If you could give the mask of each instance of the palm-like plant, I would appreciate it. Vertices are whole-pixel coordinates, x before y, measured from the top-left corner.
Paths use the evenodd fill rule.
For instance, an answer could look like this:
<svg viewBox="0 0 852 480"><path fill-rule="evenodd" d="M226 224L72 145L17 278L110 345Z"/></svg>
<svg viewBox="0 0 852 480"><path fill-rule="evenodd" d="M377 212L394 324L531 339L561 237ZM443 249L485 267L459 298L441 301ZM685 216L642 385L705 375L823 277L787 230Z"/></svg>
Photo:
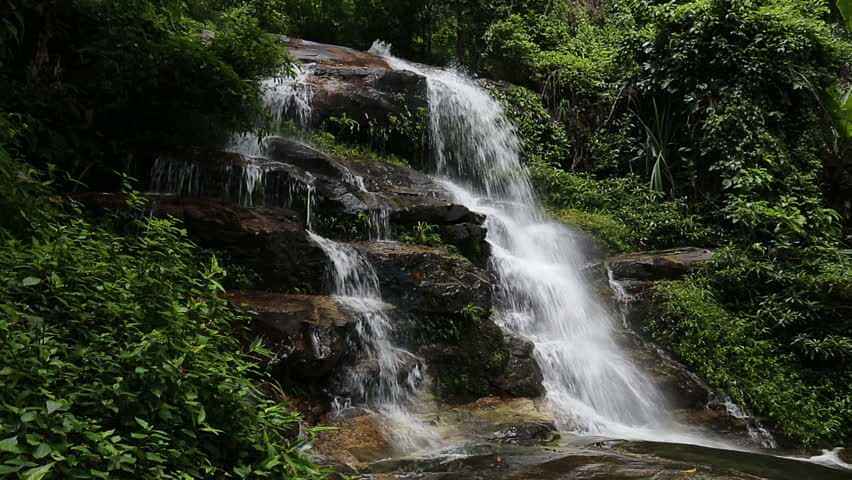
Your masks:
<svg viewBox="0 0 852 480"><path fill-rule="evenodd" d="M671 169L673 140L676 132L669 106L659 108L656 99L652 99L653 110L651 118L647 119L638 113L634 112L645 133L645 139L641 151L633 160L644 160L645 169L650 178L650 186L654 191L665 192L665 186L667 182L672 194L675 184Z"/></svg>

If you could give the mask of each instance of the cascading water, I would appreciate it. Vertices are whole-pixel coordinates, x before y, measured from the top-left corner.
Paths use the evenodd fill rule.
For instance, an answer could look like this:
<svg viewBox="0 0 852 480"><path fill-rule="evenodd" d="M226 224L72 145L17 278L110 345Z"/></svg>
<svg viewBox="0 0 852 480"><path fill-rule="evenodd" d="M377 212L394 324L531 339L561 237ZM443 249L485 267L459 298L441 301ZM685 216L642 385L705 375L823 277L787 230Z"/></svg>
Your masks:
<svg viewBox="0 0 852 480"><path fill-rule="evenodd" d="M618 347L614 336L615 322L587 286L582 274L583 257L573 232L565 226L548 220L535 198L528 173L520 161L518 138L500 105L472 80L460 73L417 66L389 56L387 60L394 68L411 70L427 77L430 114L430 137L438 175L447 179L447 185L458 201L473 210L487 215L488 239L493 249L492 264L499 282L497 289L497 318L503 327L534 341L538 361L543 371L548 399L563 429L624 437L661 439L660 430L667 430L669 421L664 398Z"/></svg>
<svg viewBox="0 0 852 480"><path fill-rule="evenodd" d="M313 71L313 65L296 65L294 75L290 76L283 75L266 79L261 84L264 107L272 120L272 125L278 125L286 118L292 119L303 128L307 128L310 124L312 109L313 89L308 80ZM226 149L243 155L247 157L265 157L265 146L262 137L253 131L232 136Z"/></svg>
<svg viewBox="0 0 852 480"><path fill-rule="evenodd" d="M310 238L326 253L333 266L333 292L337 301L357 317L356 329L362 346L360 360L348 373L347 383L355 398L373 409L384 418L388 432L393 437L396 448L401 451L411 451L435 447L439 442L439 436L432 428L418 419L411 411L411 406L423 381L421 362L415 355L395 345L392 339L393 325L391 314L392 308L383 301L377 276L371 264L353 247L333 241L309 231Z"/></svg>

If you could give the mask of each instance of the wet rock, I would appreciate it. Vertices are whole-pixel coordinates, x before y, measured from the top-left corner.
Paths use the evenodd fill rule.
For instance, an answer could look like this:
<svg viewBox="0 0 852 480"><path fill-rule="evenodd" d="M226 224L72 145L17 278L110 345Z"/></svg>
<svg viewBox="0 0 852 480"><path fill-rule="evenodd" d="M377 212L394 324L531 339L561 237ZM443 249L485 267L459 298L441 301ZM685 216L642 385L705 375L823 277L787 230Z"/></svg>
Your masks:
<svg viewBox="0 0 852 480"><path fill-rule="evenodd" d="M322 432L314 443L314 451L332 463L344 465L354 469L361 469L368 463L388 456L394 450L391 445L378 417L368 414L332 419L327 425L335 429Z"/></svg>
<svg viewBox="0 0 852 480"><path fill-rule="evenodd" d="M152 204L153 212L158 215L169 215L184 221L192 237L205 247L225 250L236 260L252 267L261 279L257 287L279 291L291 291L297 289L310 292L322 292L322 276L316 273L323 271L328 261L322 250L310 240L296 212L282 208L243 208L216 200L203 198L187 198L159 197Z"/></svg>
<svg viewBox="0 0 852 480"><path fill-rule="evenodd" d="M159 194L176 195L186 197L201 197L214 198L246 206L264 205L262 188L252 182L252 173L259 173L270 167L267 160L247 157L237 153L208 148L185 146L159 151L146 172L140 172L140 178L147 179L150 192ZM282 206L267 201L266 206Z"/></svg>
<svg viewBox="0 0 852 480"><path fill-rule="evenodd" d="M226 251L233 261L249 266L259 277L257 288L283 291L323 292L322 277L317 272L323 272L328 260L322 250L310 240L297 212L284 208L245 208L216 199L208 198L182 198L165 195L149 195L149 213L161 217L173 217L184 222L191 237L202 247ZM127 204L123 195L107 193L78 194L74 198L96 213L108 210L127 210Z"/></svg>
<svg viewBox="0 0 852 480"><path fill-rule="evenodd" d="M347 312L330 296L312 295L288 295L264 292L236 292L228 295L229 300L247 310L254 317L253 330L263 339L267 346L275 355L273 362L273 372L280 380L297 379L315 379L327 376L333 371L346 351L350 327L355 318Z"/></svg>
<svg viewBox="0 0 852 480"><path fill-rule="evenodd" d="M595 443L555 446L546 448L509 445L487 445L467 449L462 455L458 452L425 458L409 458L374 462L367 467L362 478L382 479L461 480L576 480L583 479L606 480L680 480L691 479L714 480L796 480L806 478L832 480L850 477L847 472L805 462L755 453L729 451L685 445L645 442L612 441Z"/></svg>
<svg viewBox="0 0 852 480"><path fill-rule="evenodd" d="M455 404L467 402L494 393L504 393L496 384L504 376L509 355L499 327L489 321L459 323L451 320L436 328L459 332L457 338L448 337L441 339L441 333L437 333L433 342L419 347L418 353L424 357L434 382L435 393L445 402Z"/></svg>
<svg viewBox="0 0 852 480"><path fill-rule="evenodd" d="M514 336L506 335L509 352L509 359L504 369L504 373L495 381L495 387L513 397L528 397L533 398L543 396L545 392L543 385L543 376L540 368L533 356L534 345L530 341Z"/></svg>
<svg viewBox="0 0 852 480"><path fill-rule="evenodd" d="M708 263L712 259L713 250L687 247L675 249L656 251L632 253L609 258L605 263L611 280L621 291L622 296L626 299L640 294L656 281L679 279Z"/></svg>
<svg viewBox="0 0 852 480"><path fill-rule="evenodd" d="M321 44L293 38L284 38L291 56L304 64L312 64L312 74L309 79L313 94L311 122L312 127L319 127L336 118L347 118L359 123L362 140L376 142L375 130L382 130L382 137L385 149L410 156L423 156L425 142L420 138L412 137L411 129L404 126L407 121L414 126L423 124L423 117L427 108L427 85L425 77L409 71L393 70L382 57L342 47Z"/></svg>
<svg viewBox="0 0 852 480"><path fill-rule="evenodd" d="M474 402L454 407L450 409L442 415L443 421L452 428L465 432L480 440L504 444L525 445L532 445L549 443L559 438L553 416L543 401L527 398L501 398L493 396L478 399Z"/></svg>
<svg viewBox="0 0 852 480"><path fill-rule="evenodd" d="M842 448L838 450L838 456L840 460L847 464L852 465L852 448L848 447Z"/></svg>
<svg viewBox="0 0 852 480"><path fill-rule="evenodd" d="M459 249L460 253L479 266L485 267L490 256L490 246L486 240L487 231L480 222L476 223L462 223L451 225L444 225L439 228L439 233L444 243L454 246Z"/></svg>
<svg viewBox="0 0 852 480"><path fill-rule="evenodd" d="M500 443L523 445L533 445L549 443L559 438L556 427L552 422L530 422L528 423L516 423L499 425L498 429L493 438Z"/></svg>
<svg viewBox="0 0 852 480"><path fill-rule="evenodd" d="M361 352L351 355L346 364L337 369L330 379L326 388L329 397L346 399L355 404L361 404L367 402L367 393L380 391L383 386L378 382L382 380L381 369L377 359L368 357ZM396 376L397 384L407 387L418 387L423 378L420 374L423 364L422 360L415 355L411 354L403 357Z"/></svg>
<svg viewBox="0 0 852 480"><path fill-rule="evenodd" d="M532 345L518 338L504 338L503 332L491 319L491 286L489 274L464 257L451 253L447 249L389 242L358 242L353 244L373 265L377 273L385 300L398 306L400 342L424 358L434 382L435 391L443 400L454 403L464 403L494 393L512 396L538 396L543 393L541 372L532 357Z"/></svg>
<svg viewBox="0 0 852 480"><path fill-rule="evenodd" d="M311 220L316 231L328 237L346 240L388 233L392 226L409 229L421 223L437 226L444 242L457 246L463 253L484 264L488 252L485 240L484 217L452 202L448 191L430 177L404 165L366 158L331 156L301 141L278 137L267 139L268 158L250 158L238 154L198 148L175 149L161 153L151 168L149 184L151 192L189 197L210 197L247 207L283 207L297 211L302 222Z"/></svg>
<svg viewBox="0 0 852 480"><path fill-rule="evenodd" d="M285 172L294 180L312 185L320 199L325 202L325 206L342 213L355 214L372 210L385 210L392 219L396 220L404 216L415 221L425 221L435 223L453 223L475 217L464 207L452 204L448 192L428 176L406 166L377 160L351 157L345 158L332 156L306 144L292 139L276 137L268 141L268 155L272 160L291 167ZM458 220L447 213L441 211L451 211L458 216Z"/></svg>
<svg viewBox="0 0 852 480"><path fill-rule="evenodd" d="M628 334L623 345L633 361L648 375L651 380L664 395L669 402L671 408L682 410L703 410L715 395L712 389L697 376L663 350L634 334Z"/></svg>
<svg viewBox="0 0 852 480"><path fill-rule="evenodd" d="M365 52L358 51L347 47L320 43L284 36L280 39L286 44L291 57L303 63L313 63L334 66L348 66L355 68L388 70L391 68L384 59L378 56Z"/></svg>
<svg viewBox="0 0 852 480"><path fill-rule="evenodd" d="M467 311L472 313L476 311L487 312L491 307L491 286L489 274L466 259L445 249L392 242L358 242L353 244L373 265L379 277L383 294L387 301L405 310L419 314L455 316Z"/></svg>

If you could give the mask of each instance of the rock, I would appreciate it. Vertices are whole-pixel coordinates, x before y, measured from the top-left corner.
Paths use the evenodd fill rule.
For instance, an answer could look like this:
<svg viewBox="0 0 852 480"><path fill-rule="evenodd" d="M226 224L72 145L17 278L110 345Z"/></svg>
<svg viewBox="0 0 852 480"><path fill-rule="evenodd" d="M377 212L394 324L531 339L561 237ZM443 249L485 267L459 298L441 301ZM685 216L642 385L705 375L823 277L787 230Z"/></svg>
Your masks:
<svg viewBox="0 0 852 480"><path fill-rule="evenodd" d="M328 260L322 250L309 238L298 213L285 208L245 208L212 198L180 198L169 195L148 195L150 214L161 217L173 217L183 222L193 240L203 247L225 251L236 262L250 267L259 275L258 288L279 291L323 292L323 277L317 273L325 270ZM71 197L96 214L101 214L108 210L128 210L125 195L112 193L85 193Z"/></svg>
<svg viewBox="0 0 852 480"><path fill-rule="evenodd" d="M636 334L627 334L624 346L631 358L649 377L669 402L669 406L674 409L685 410L703 410L714 396L713 390L697 376L663 350L644 340Z"/></svg>
<svg viewBox="0 0 852 480"><path fill-rule="evenodd" d="M243 307L254 316L253 329L265 342L267 347L275 354L273 361L273 372L279 380L296 379L315 379L328 376L337 366L347 349L347 340L354 317L346 311L330 296L310 295L290 295L262 292L238 292L227 295L232 302Z"/></svg>
<svg viewBox="0 0 852 480"><path fill-rule="evenodd" d="M284 38L291 56L306 65L311 65L311 75L307 78L313 93L311 119L311 126L318 127L332 119L347 118L359 123L362 140L375 142L377 130L381 130L380 137L386 149L408 156L423 157L425 144L420 137L413 139L411 131L404 124L409 121L412 126L425 125L424 117L427 106L427 83L425 77L410 71L392 69L383 57L338 46L321 44L293 38Z"/></svg>
<svg viewBox="0 0 852 480"><path fill-rule="evenodd" d="M490 257L490 245L486 242L487 230L479 223L461 223L452 225L443 225L439 227L439 233L443 242L449 245L455 246L459 251L463 255L479 266L485 268Z"/></svg>
<svg viewBox="0 0 852 480"><path fill-rule="evenodd" d="M483 441L520 445L530 445L547 443L559 437L556 429L554 417L543 400L536 400L528 398L502 398L494 396L487 396L470 403L449 408L442 416L442 420L449 428L464 432L468 435Z"/></svg>
<svg viewBox="0 0 852 480"><path fill-rule="evenodd" d="M149 191L158 194L168 194L189 197L204 197L215 198L245 206L264 205L263 197L263 181L258 185L252 173L261 174L271 166L268 160L250 158L236 153L201 147L176 147L158 153L148 172L143 172L142 178L148 178ZM283 205L266 202L266 206L277 207Z"/></svg>
<svg viewBox="0 0 852 480"><path fill-rule="evenodd" d="M713 251L705 249L686 247L677 249L632 253L609 258L605 262L611 281L618 288L623 299L628 299L633 296L640 294L655 281L679 279L708 263L712 259Z"/></svg>
<svg viewBox="0 0 852 480"><path fill-rule="evenodd" d="M512 335L506 335L506 341L509 351L509 360L505 366L503 374L495 382L495 387L510 396L535 398L545 395L545 390L542 384L543 376L540 367L533 356L534 346L532 342Z"/></svg>
<svg viewBox="0 0 852 480"><path fill-rule="evenodd" d="M343 417L336 419L332 419L328 426L335 428L324 431L319 435L314 443L314 449L318 454L335 463L348 466L355 469L362 468L366 463L387 457L393 450L391 445L378 417L368 414Z"/></svg>
<svg viewBox="0 0 852 480"><path fill-rule="evenodd" d="M370 261L378 275L384 299L398 307L400 342L423 358L434 381L435 391L443 400L454 403L464 403L489 394L516 396L538 396L543 393L541 373L532 357L532 345L520 338L505 339L502 331L491 318L491 286L489 274L462 256L450 253L447 249L389 242L357 242L352 244Z"/></svg>
<svg viewBox="0 0 852 480"><path fill-rule="evenodd" d="M416 314L456 316L472 310L491 311L491 286L489 274L462 256L453 254L443 248L439 248L390 242L357 242L352 244L372 263L378 275L385 300Z"/></svg>
<svg viewBox="0 0 852 480"><path fill-rule="evenodd" d="M555 424L551 422L529 422L527 423L519 423L503 424L498 426L498 430L494 435L493 439L501 443L521 445L535 445L549 443L558 439L559 437Z"/></svg>
<svg viewBox="0 0 852 480"><path fill-rule="evenodd" d="M152 203L152 209L155 215L169 215L184 221L192 237L205 247L225 250L236 260L252 267L261 279L257 287L279 291L292 291L323 292L322 276L316 272L323 272L328 261L324 253L308 236L296 213L285 208L244 208L207 198L189 198L157 197Z"/></svg>
<svg viewBox="0 0 852 480"><path fill-rule="evenodd" d="M298 140L275 137L267 140L269 158L251 158L232 153L198 148L184 148L161 153L150 171L150 190L156 193L195 197L210 197L248 207L260 206L289 208L299 212L299 218L306 222L310 213L315 229L332 239L351 240L352 228L335 229L324 225L330 223L337 227L347 224L363 229L359 223L363 217L376 224L386 222L385 230L392 225L409 228L421 222L438 226L444 241L459 247L462 252L481 262L488 256L485 240L484 217L452 202L448 191L428 176L406 166L372 159L331 156ZM357 235L366 238L369 232L364 231Z"/></svg>
<svg viewBox="0 0 852 480"><path fill-rule="evenodd" d="M377 359L366 356L361 351L352 355L347 365L337 370L329 381L326 390L330 397L347 399L353 403L358 404L364 403L368 400L367 394L378 392L387 385L381 385L381 368ZM422 379L419 372L422 368L422 360L413 354L405 355L397 373L396 380L400 386L419 386Z"/></svg>
<svg viewBox="0 0 852 480"><path fill-rule="evenodd" d="M842 461L847 464L852 465L852 448L848 447L839 449L838 453L838 457Z"/></svg>
<svg viewBox="0 0 852 480"><path fill-rule="evenodd" d="M319 43L290 37L282 36L281 41L287 45L289 55L300 62L308 64L318 64L330 66L348 66L352 68L359 68L385 70L390 70L390 67L382 57L368 53L341 46Z"/></svg>
<svg viewBox="0 0 852 480"><path fill-rule="evenodd" d="M291 168L283 168L291 181L299 181L311 184L315 189L323 208L334 210L340 213L353 214L375 210L385 210L393 221L398 221L403 214L406 218L434 223L455 223L472 219L481 220L464 207L452 204L448 192L428 176L406 166L369 159L334 157L301 142L276 136L268 141L268 155L272 160ZM441 215L436 212L453 211L458 218L445 213Z"/></svg>

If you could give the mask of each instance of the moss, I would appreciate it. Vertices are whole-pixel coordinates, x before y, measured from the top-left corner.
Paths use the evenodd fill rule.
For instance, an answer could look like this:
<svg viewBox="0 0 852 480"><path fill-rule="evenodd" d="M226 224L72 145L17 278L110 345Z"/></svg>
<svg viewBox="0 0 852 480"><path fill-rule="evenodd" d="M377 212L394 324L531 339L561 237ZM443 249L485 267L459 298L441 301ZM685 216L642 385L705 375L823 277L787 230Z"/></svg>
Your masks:
<svg viewBox="0 0 852 480"><path fill-rule="evenodd" d="M331 155L355 161L370 162L382 162L400 166L409 166L409 162L402 157L391 153L381 151L366 145L355 142L344 133L335 134L327 131L305 131L291 121L286 121L277 126L275 133L284 137L298 139L317 148Z"/></svg>
<svg viewBox="0 0 852 480"><path fill-rule="evenodd" d="M598 239L602 241L612 250L616 252L622 252L630 249L634 240L633 231L626 225L618 220L612 214L586 211L575 209L552 210L551 214L556 218L565 223L595 235Z"/></svg>

